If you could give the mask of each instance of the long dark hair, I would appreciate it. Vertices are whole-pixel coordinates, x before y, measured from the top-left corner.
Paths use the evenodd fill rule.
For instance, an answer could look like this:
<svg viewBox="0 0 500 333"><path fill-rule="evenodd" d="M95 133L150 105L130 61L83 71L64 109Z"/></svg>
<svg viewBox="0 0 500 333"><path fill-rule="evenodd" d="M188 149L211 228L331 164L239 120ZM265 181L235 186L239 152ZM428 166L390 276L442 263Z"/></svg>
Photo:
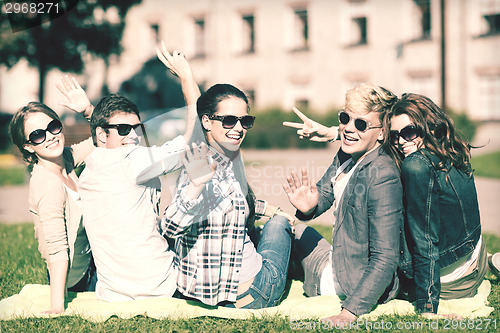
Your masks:
<svg viewBox="0 0 500 333"><path fill-rule="evenodd" d="M9 127L9 132L12 142L17 146L19 150L22 154L23 160L29 164L29 168L31 169L33 165L38 162L38 156L34 153L29 152L23 148L26 143L27 139L25 133L25 124L26 120L30 114L36 113L40 112L45 114L51 118L51 119L60 120L59 116L49 107L43 103L35 102L30 102L25 106L17 112L14 115L10 122Z"/></svg>
<svg viewBox="0 0 500 333"><path fill-rule="evenodd" d="M469 175L472 173L470 162L470 145L461 136L458 130L455 129L454 124L450 117L431 100L426 96L411 93L404 94L386 115L384 119L385 138L384 142L387 150L389 150L395 161L400 166L404 157L400 151L390 143L389 137L390 129L390 122L393 117L404 114L408 115L420 134L423 146L432 154L438 157L440 161L435 167L439 170L448 171L453 167Z"/></svg>
<svg viewBox="0 0 500 333"><path fill-rule="evenodd" d="M201 123L203 115L207 115L209 116L215 114L218 110L218 106L220 102L228 98L233 97L241 99L246 103L248 112L249 110L249 104L248 99L244 92L232 85L228 84L216 84L210 88L199 97L196 104L198 116ZM238 154L238 161L233 161L233 167L234 169L239 162L241 170L234 170L235 178L239 182L242 189L248 189L245 198L249 207L250 213L245 224L249 230L253 229L255 221L255 202L256 198L254 193L247 181L243 165L240 154ZM207 130L202 125L205 136Z"/></svg>

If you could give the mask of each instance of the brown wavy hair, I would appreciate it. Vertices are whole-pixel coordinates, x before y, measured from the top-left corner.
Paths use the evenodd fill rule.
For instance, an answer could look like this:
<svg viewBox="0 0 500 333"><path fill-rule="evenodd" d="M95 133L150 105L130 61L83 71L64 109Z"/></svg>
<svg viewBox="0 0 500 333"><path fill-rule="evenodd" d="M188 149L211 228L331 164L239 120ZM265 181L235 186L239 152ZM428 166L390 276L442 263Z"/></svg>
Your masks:
<svg viewBox="0 0 500 333"><path fill-rule="evenodd" d="M25 134L25 124L26 120L31 114L40 112L45 114L51 118L51 119L60 120L59 116L49 107L43 103L35 102L30 102L16 113L11 120L9 126L9 132L12 142L17 146L23 157L23 160L29 164L30 168L38 162L38 157L35 153L31 153L24 149L24 145L26 144L27 138Z"/></svg>
<svg viewBox="0 0 500 333"><path fill-rule="evenodd" d="M420 133L422 140L422 146L432 154L438 157L440 161L435 167L439 170L448 172L453 167L469 175L473 174L470 162L470 146L468 142L463 139L460 132L454 126L454 124L450 117L442 110L429 98L419 94L409 93L403 95L393 106L389 112L385 115L383 122L385 137L384 144L386 149L391 155L400 168L404 156L395 146L390 143L390 123L392 118L404 114L408 115L412 122Z"/></svg>

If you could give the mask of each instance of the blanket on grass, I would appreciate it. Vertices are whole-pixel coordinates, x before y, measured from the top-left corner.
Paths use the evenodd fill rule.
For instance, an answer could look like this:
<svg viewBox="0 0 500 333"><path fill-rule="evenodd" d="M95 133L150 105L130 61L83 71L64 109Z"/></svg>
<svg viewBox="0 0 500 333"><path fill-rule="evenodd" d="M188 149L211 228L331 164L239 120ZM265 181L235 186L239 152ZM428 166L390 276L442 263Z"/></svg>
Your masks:
<svg viewBox="0 0 500 333"><path fill-rule="evenodd" d="M340 313L341 309L341 300L336 296L329 296L307 297L303 295L302 282L293 280L287 297L279 306L257 310L235 309L212 306L207 306L197 302L170 298L158 298L144 299L122 302L106 302L97 300L94 292L70 293L66 300L67 306L63 316L77 316L92 322L103 322L112 316L127 319L140 315L158 319L167 318L171 319L192 318L205 316L240 319L273 316L277 315L287 317L291 320L310 319L320 319ZM52 317L41 313L50 309L50 289L49 285L27 284L20 293L0 301L0 320L35 317ZM448 314L455 313L464 317L471 318L488 316L494 309L488 306L487 297L492 289L489 281L485 280L474 297L455 300L440 300L439 314ZM379 305L370 313L362 316L361 319L373 320L382 315L408 315L415 314L414 307L410 302L399 300L393 300L385 304Z"/></svg>

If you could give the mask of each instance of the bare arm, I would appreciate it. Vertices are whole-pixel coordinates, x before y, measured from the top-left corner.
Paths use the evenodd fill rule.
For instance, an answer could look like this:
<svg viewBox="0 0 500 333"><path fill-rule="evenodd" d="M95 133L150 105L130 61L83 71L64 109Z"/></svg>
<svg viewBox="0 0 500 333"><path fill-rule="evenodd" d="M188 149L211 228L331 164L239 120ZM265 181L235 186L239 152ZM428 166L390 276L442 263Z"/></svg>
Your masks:
<svg viewBox="0 0 500 333"><path fill-rule="evenodd" d="M196 104L197 99L201 94L197 84L193 76L191 68L188 62L183 54L177 51L173 51L171 55L167 49L164 42L162 41L159 48L157 46L156 51L158 57L169 70L173 74L180 79L182 89L188 108L187 112L186 131L184 135L187 143L190 139L197 119Z"/></svg>
<svg viewBox="0 0 500 333"><path fill-rule="evenodd" d="M68 266L68 261L65 260L53 262L49 264L50 284L50 288L51 310L46 312L50 314L56 314L64 312L64 305L66 285L66 281Z"/></svg>

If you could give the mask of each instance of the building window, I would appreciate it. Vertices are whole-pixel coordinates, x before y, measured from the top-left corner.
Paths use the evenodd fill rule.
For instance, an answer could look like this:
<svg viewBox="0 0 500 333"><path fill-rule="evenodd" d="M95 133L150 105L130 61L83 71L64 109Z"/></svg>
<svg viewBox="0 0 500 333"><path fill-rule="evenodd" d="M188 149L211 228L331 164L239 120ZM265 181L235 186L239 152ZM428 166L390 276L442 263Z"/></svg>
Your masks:
<svg viewBox="0 0 500 333"><path fill-rule="evenodd" d="M431 15L430 0L414 0L417 8L416 13L416 21L417 30L416 39L430 39L431 35Z"/></svg>
<svg viewBox="0 0 500 333"><path fill-rule="evenodd" d="M300 110L304 111L309 109L309 99L307 98L297 98L294 103L294 106Z"/></svg>
<svg viewBox="0 0 500 333"><path fill-rule="evenodd" d="M159 34L159 25L157 24L151 24L150 27L153 33L153 37L156 43L158 43L160 41Z"/></svg>
<svg viewBox="0 0 500 333"><path fill-rule="evenodd" d="M341 19L343 28L343 40L348 46L353 46L364 45L368 43L368 15L369 11L367 1L363 0L348 0L343 7L344 13L342 15L346 19Z"/></svg>
<svg viewBox="0 0 500 333"><path fill-rule="evenodd" d="M242 16L242 24L241 43L242 53L255 53L255 39L254 18L254 14L246 14Z"/></svg>
<svg viewBox="0 0 500 333"><path fill-rule="evenodd" d="M479 118L483 120L500 120L500 74L494 75L486 75L480 76L479 80L480 82L479 86L480 106L480 113Z"/></svg>
<svg viewBox="0 0 500 333"><path fill-rule="evenodd" d="M256 99L255 90L253 89L245 89L244 91L249 103L249 106L252 108L256 107L255 106L255 97Z"/></svg>
<svg viewBox="0 0 500 333"><path fill-rule="evenodd" d="M309 38L308 31L309 27L308 26L308 14L307 9L303 8L294 8L294 19L293 42L293 50L303 50L308 48L308 36Z"/></svg>
<svg viewBox="0 0 500 333"><path fill-rule="evenodd" d="M365 17L355 17L357 18L352 18L352 26L351 30L352 34L351 37L352 45L360 45L367 44L367 18Z"/></svg>
<svg viewBox="0 0 500 333"><path fill-rule="evenodd" d="M488 29L486 33L487 35L492 34L496 34L500 33L500 13L496 13L498 14L484 15L484 19L486 20L487 25L487 29Z"/></svg>
<svg viewBox="0 0 500 333"><path fill-rule="evenodd" d="M432 74L432 71L417 71L409 74L410 78L410 83L411 91L428 97L436 103L439 103L438 88L437 82Z"/></svg>
<svg viewBox="0 0 500 333"><path fill-rule="evenodd" d="M194 20L194 56L197 57L204 57L206 54L206 35L205 22L205 18L198 18Z"/></svg>
<svg viewBox="0 0 500 333"><path fill-rule="evenodd" d="M290 108L294 106L303 111L308 109L310 105L311 91L309 83L307 80L300 79L296 82L292 82L286 92L285 100L283 106L286 108Z"/></svg>
<svg viewBox="0 0 500 333"><path fill-rule="evenodd" d="M483 35L489 35L496 34L500 33L500 0L482 0L480 7L482 18L483 16L485 26Z"/></svg>

